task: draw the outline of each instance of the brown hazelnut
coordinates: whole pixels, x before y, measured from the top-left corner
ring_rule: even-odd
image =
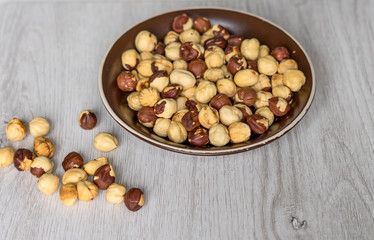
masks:
[[[237,88],[235,84],[232,80],[227,79],[223,78],[225,79],[221,79],[216,82],[217,89],[219,93],[227,95],[229,97],[234,97],[235,93],[236,95]]]
[[[209,138],[208,131],[205,129],[201,127],[198,127],[188,133],[188,140],[191,145],[196,146],[203,146],[209,143]]]
[[[265,132],[268,128],[269,127],[269,123],[267,119],[260,115],[254,114],[247,117],[246,122],[249,126],[252,132],[256,134],[261,134]]]
[[[180,60],[180,51],[181,43],[177,42],[172,42],[167,45],[166,44],[165,51],[165,56],[169,59],[173,61]]]
[[[30,132],[33,137],[43,136],[47,135],[50,129],[50,125],[47,119],[46,119],[42,117],[37,117],[35,118],[29,122],[29,128]]]
[[[197,112],[201,110],[201,104],[194,100],[187,100],[185,104],[188,110],[194,111],[198,111]]]
[[[87,174],[91,176],[93,176],[97,169],[102,166],[106,164],[108,164],[108,159],[105,157],[99,157],[86,163],[83,167]]]
[[[129,210],[134,212],[139,210],[143,206],[145,202],[145,198],[143,193],[140,189],[136,188],[131,188],[125,195],[124,202],[126,206]]]
[[[239,143],[247,141],[250,137],[251,135],[251,131],[250,127],[246,124],[242,122],[233,122],[228,128],[229,135],[230,137],[230,141],[233,143]]]
[[[177,111],[177,107],[176,100],[175,100],[171,98],[164,98],[166,99],[162,99],[156,103],[154,107],[154,111],[157,117],[164,118],[171,118],[173,114]]]
[[[48,139],[43,137],[36,137],[34,140],[34,151],[37,156],[44,156],[50,158],[54,156],[55,151],[55,147],[52,142]]]
[[[251,69],[257,72],[258,72],[257,63],[257,61],[255,60],[248,60],[247,63],[248,69]]]
[[[192,60],[188,65],[188,70],[193,73],[196,78],[198,78],[202,77],[207,69],[207,67],[204,61],[200,59],[194,59],[196,60]]]
[[[259,76],[259,80],[252,88],[256,91],[267,91],[267,92],[271,90],[271,84],[270,80],[267,75],[263,74],[260,74]]]
[[[255,113],[256,114],[260,115],[264,117],[268,120],[269,124],[270,127],[273,124],[274,120],[274,115],[269,108],[270,107],[260,107],[262,108],[258,108]]]
[[[255,103],[254,102],[254,107],[257,108],[263,107],[265,106],[269,106],[269,99],[273,97],[271,93],[269,92],[262,91],[258,91],[257,94],[257,99]]]
[[[166,46],[170,44],[168,43],[177,42],[179,39],[179,34],[173,31],[169,31],[165,36],[164,39],[164,43]]]
[[[98,186],[97,186],[93,183],[87,180],[82,180],[77,183],[77,191],[79,200],[87,202],[93,200],[98,194]]]
[[[242,43],[243,39],[243,37],[239,35],[231,35],[228,40],[228,45],[231,46],[235,46],[240,47]]]
[[[186,61],[190,61],[199,58],[201,54],[200,50],[197,46],[193,46],[195,45],[195,43],[189,42],[184,42],[180,47],[180,51],[179,53],[181,58]]]
[[[154,59],[154,60],[151,65],[152,72],[155,73],[162,70],[166,71],[168,75],[172,72],[173,68],[173,63],[170,61],[166,59]],[[155,56],[157,56],[156,54]]]
[[[285,59],[281,61],[278,66],[278,73],[283,74],[287,71],[290,70],[296,70],[298,69],[298,65],[296,61],[292,59]]]
[[[62,163],[62,165],[65,171],[66,171],[72,168],[81,168],[83,165],[83,159],[79,153],[75,152],[70,152],[64,159]]]
[[[172,118],[172,121],[179,122],[181,122],[184,115],[186,113],[189,111],[187,108],[183,108],[185,109],[181,109],[174,114]]]
[[[237,108],[242,112],[243,116],[241,120],[243,123],[249,115],[252,115],[252,111],[251,110],[248,106],[244,104],[243,104],[240,103],[236,104],[233,106]]]
[[[168,138],[172,141],[176,143],[180,143],[184,142],[187,138],[187,132],[185,128],[181,123],[173,121],[171,121],[168,131]]]
[[[16,151],[14,155],[14,164],[15,168],[19,171],[22,171],[29,170],[34,159],[34,155],[30,150],[21,148]]]
[[[137,117],[140,123],[145,126],[148,127],[153,127],[157,119],[157,117],[154,111],[154,108],[152,107],[142,107],[137,114]]]
[[[140,92],[139,99],[141,105],[143,106],[147,106],[152,107],[157,103],[160,98],[160,95],[157,89],[153,88],[146,88]]]
[[[200,123],[198,117],[199,114],[196,107],[194,108],[193,108],[186,113],[184,115],[182,118],[181,123],[184,128],[188,131],[191,131],[196,128],[200,126]]]
[[[138,33],[135,39],[135,43],[136,49],[140,52],[146,51],[150,52],[154,50],[154,49],[157,44],[157,37],[152,33],[146,30],[143,30]]]
[[[54,165],[54,164],[49,158],[42,156],[35,158],[31,165],[30,173],[33,175],[38,178],[42,176],[43,174],[52,172]]]
[[[220,25],[217,24],[213,26],[209,31],[212,31],[213,35],[217,37],[222,37],[227,40],[229,39],[230,35],[227,29],[226,29]]]
[[[274,97],[280,97],[284,99],[288,102],[290,102],[293,98],[293,93],[288,87],[284,86],[278,86],[272,89],[272,93]]]
[[[289,88],[294,92],[295,92],[299,91],[301,87],[305,84],[306,78],[303,72],[299,70],[289,70],[287,71],[286,71],[283,77],[283,84]]]
[[[217,91],[216,85],[212,82],[211,81],[203,80],[198,85],[196,89],[195,96],[197,101],[201,103],[207,103],[216,95]]]
[[[214,38],[210,38],[206,40],[205,40],[204,44],[204,48],[206,49],[212,46],[216,46],[221,48],[223,49],[225,48],[227,44],[227,40],[222,37],[212,37]]]
[[[139,99],[140,93],[141,92],[135,91],[137,92],[132,92],[132,93],[128,95],[127,100],[128,105],[131,109],[135,111],[139,111],[143,106],[141,104]]]
[[[78,196],[78,194],[76,186],[73,184],[66,184],[61,187],[59,191],[59,195],[60,199],[65,206],[70,206],[74,205],[77,200]]]
[[[161,42],[158,42],[155,47],[153,51],[154,55],[155,54],[165,55],[165,44]]]
[[[281,117],[287,114],[291,109],[290,105],[288,103],[285,99],[278,97],[274,97],[269,99],[269,107],[270,109],[276,116]]]
[[[126,71],[127,70],[130,71],[136,69],[136,68],[139,63],[141,58],[137,51],[134,49],[130,49],[125,51],[124,51],[121,57],[122,65]]]
[[[231,57],[227,65],[228,70],[231,74],[235,74],[240,70],[245,69],[247,66],[247,62],[243,56],[239,55],[235,55]]]
[[[182,69],[187,70],[188,66],[188,65],[187,61],[186,61],[182,59],[178,60],[177,60],[173,62],[173,69]]]
[[[252,106],[256,101],[257,100],[257,96],[256,92],[253,88],[247,87],[239,89],[237,93],[234,98],[236,102],[242,102],[246,105],[248,106]]]
[[[94,112],[90,110],[85,110],[81,112],[79,116],[79,123],[82,129],[88,130],[92,129],[96,126],[97,120],[96,116]]]
[[[219,122],[219,115],[217,110],[209,106],[204,106],[200,111],[198,117],[200,124],[204,127],[208,129],[213,125]]]
[[[272,75],[277,72],[278,67],[278,63],[275,58],[270,55],[267,55],[267,56],[260,58],[259,58],[257,63],[258,71],[266,75]]]
[[[241,54],[248,60],[256,60],[258,57],[260,44],[258,40],[259,39],[253,38],[251,39],[247,39],[243,40],[240,48]]]
[[[149,85],[151,88],[155,88],[158,92],[161,92],[169,83],[169,78],[167,72],[163,70],[155,72],[151,77],[150,77],[148,81],[149,81]]]
[[[94,182],[100,189],[105,190],[115,181],[115,174],[113,169],[111,165],[110,164],[106,164],[97,169],[94,175],[94,179],[93,177]]]
[[[118,75],[117,80],[117,85],[119,89],[126,92],[130,92],[135,90],[137,83],[137,81],[134,75],[129,71],[123,71]]]
[[[204,73],[204,74],[203,78],[210,81],[215,82],[220,79],[224,78],[225,77],[224,70],[221,68],[208,68]],[[225,66],[224,64],[223,66]]]
[[[25,138],[27,133],[27,131],[24,121],[23,123],[20,119],[14,118],[7,123],[6,128],[6,134],[7,138],[11,141],[19,141]]]
[[[230,137],[228,133],[227,127],[221,124],[217,123],[218,124],[214,124],[209,130],[209,138],[210,144],[214,145],[215,146],[223,146],[227,144],[230,140]]]
[[[182,32],[192,28],[193,25],[192,20],[187,14],[183,13],[183,14],[176,16],[173,20],[172,24],[172,28],[175,32],[179,33],[183,33]]]
[[[136,69],[138,72],[140,76],[145,77],[150,77],[153,73],[152,66],[153,60],[144,60],[140,61]]]
[[[189,30],[184,31],[179,35],[179,39],[182,44],[186,42],[200,43],[200,36],[199,32],[193,29],[189,29]]]
[[[231,106],[232,104],[229,98],[224,94],[217,94],[212,98],[210,102],[210,106],[218,110],[219,110],[224,106],[228,105]]]
[[[8,166],[13,162],[15,153],[14,149],[10,147],[3,147],[5,148],[0,148],[0,167],[4,167]]]
[[[211,26],[209,19],[208,19],[204,17],[197,16],[194,20],[193,23],[193,28],[199,32],[201,34],[202,34],[208,30]]]
[[[237,108],[237,107],[225,105],[219,110],[219,114],[221,123],[227,126],[235,122],[238,122],[242,120],[243,115],[242,111]]]
[[[171,120],[168,118],[158,118],[155,123],[155,124],[153,128],[153,132],[157,134],[158,136],[163,137],[167,137],[169,127],[170,127]]]
[[[240,51],[239,47],[230,45],[228,45],[225,49],[224,54],[225,52],[225,58],[226,62],[229,62],[230,58],[236,55],[240,55],[241,54]]]
[[[278,47],[276,47],[271,51],[270,55],[271,55],[279,62],[283,61],[282,60],[290,58],[290,55],[287,49],[288,48],[286,48],[282,46]]]
[[[162,98],[170,98],[177,99],[182,91],[183,89],[183,87],[177,84],[170,84],[162,90],[161,95]]]
[[[234,77],[234,81],[238,87],[250,87],[254,85],[258,82],[259,78],[259,74],[255,71],[250,69],[244,69],[237,72]]]
[[[58,189],[59,185],[59,180],[58,176],[55,175],[50,173],[46,173],[39,178],[37,184],[39,190],[46,195],[50,195],[52,194]]]
[[[180,69],[174,69],[170,75],[170,82],[173,84],[177,84],[182,86],[184,88],[182,89],[187,89],[191,88],[195,85],[196,81],[195,76],[190,72],[186,70]]]

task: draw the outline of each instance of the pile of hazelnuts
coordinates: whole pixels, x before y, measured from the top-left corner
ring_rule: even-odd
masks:
[[[270,51],[269,47],[260,43],[258,39],[235,35],[231,35],[227,29],[220,25],[211,26],[209,19],[198,16],[193,20],[186,14],[181,14],[174,18],[171,25],[172,29],[163,37],[163,41],[158,41],[156,35],[146,30],[139,32],[135,40],[135,49],[129,49],[123,52],[121,59],[124,70],[117,76],[117,87],[124,92],[131,92],[127,97],[128,106],[134,111],[138,111],[137,116],[139,123],[149,128],[153,128],[153,132],[161,137],[167,137],[173,142],[182,143],[188,140],[189,144],[195,146],[204,146],[208,144],[215,146],[223,146],[229,143],[240,143],[249,140],[251,133],[259,135],[265,133],[273,123],[276,117],[284,117],[290,110],[295,95],[305,83],[306,79],[304,73],[298,69],[298,65],[296,61],[290,58],[290,54],[287,48],[282,46],[275,47]]]

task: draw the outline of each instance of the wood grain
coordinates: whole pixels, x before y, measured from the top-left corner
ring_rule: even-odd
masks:
[[[46,116],[52,124],[49,136],[56,145],[56,155],[52,158],[56,164],[55,173],[61,177],[63,172],[60,162],[69,151],[79,151],[86,161],[103,155],[109,158],[117,173],[117,181],[129,187],[138,187],[144,190],[147,200],[146,205],[137,213],[128,212],[124,204],[113,205],[105,201],[105,192],[100,192],[96,200],[89,203],[80,202],[69,208],[62,205],[57,193],[46,197],[38,191],[35,178],[27,172],[18,172],[12,167],[0,168],[0,239],[246,239],[370,239],[374,234],[373,162],[374,150],[374,109],[371,105],[374,101],[374,67],[374,25],[374,2],[369,0],[353,1],[292,0],[270,1],[215,1],[130,0],[113,2],[105,1],[39,1],[1,1],[0,6],[0,146],[26,147],[31,149],[33,140],[30,135],[20,143],[10,143],[5,136],[5,123],[15,116],[27,121],[37,116]],[[143,142],[121,129],[108,114],[101,103],[96,83],[98,68],[108,47],[122,33],[136,23],[154,15],[171,10],[198,5],[227,7],[247,11],[269,19],[284,28],[302,44],[312,59],[317,79],[317,91],[313,105],[303,120],[290,132],[280,139],[262,148],[231,156],[215,157],[194,157],[164,151]],[[121,145],[117,150],[102,155],[92,147],[93,138],[100,130],[116,133]],[[91,131],[80,130],[77,120],[80,111],[87,108],[95,110],[99,120],[97,128]]]

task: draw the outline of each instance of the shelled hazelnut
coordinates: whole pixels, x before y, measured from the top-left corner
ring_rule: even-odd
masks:
[[[65,172],[62,178],[62,182],[64,185],[67,184],[71,183],[72,184],[76,184],[80,181],[84,181],[87,180],[88,177],[86,172],[82,169],[78,168],[71,168]]]
[[[171,120],[176,122],[180,122],[181,123],[183,117],[189,110],[187,108],[183,108],[185,109],[182,109],[176,112],[173,116]]]
[[[251,131],[250,127],[246,124],[242,122],[235,122],[231,124],[230,124],[228,128],[229,135],[230,137],[230,141],[233,143],[239,143],[247,141],[250,137],[251,135]]]
[[[136,70],[139,72],[137,73],[144,77],[149,77],[153,74],[152,65],[153,61],[151,60],[141,60],[137,66]]]
[[[278,86],[272,89],[272,93],[274,97],[280,97],[284,99],[288,102],[290,102],[293,98],[293,93],[288,87],[284,86]]]
[[[128,92],[134,91],[137,85],[137,80],[135,76],[132,72],[128,71],[123,71],[117,76],[117,80],[116,78],[118,88],[123,91]]]
[[[243,123],[246,120],[249,115],[252,115],[252,111],[251,110],[248,106],[244,104],[243,104],[240,103],[236,104],[233,106],[237,108],[242,112],[243,116],[241,120]]]
[[[145,89],[149,87],[149,78],[142,78],[137,82],[136,91],[140,92]]]
[[[295,92],[299,91],[301,87],[305,84],[306,78],[303,72],[299,70],[289,70],[285,72],[283,78],[283,84],[288,87],[294,92]]]
[[[184,142],[187,138],[187,132],[183,125],[180,123],[175,121],[171,121],[168,131],[168,138],[172,141],[176,143],[180,143]]]
[[[169,43],[175,42],[179,41],[179,34],[177,32],[173,31],[169,31],[165,36],[164,39],[164,43],[166,46],[170,44]]]
[[[270,109],[276,116],[281,117],[287,114],[290,110],[290,106],[286,100],[280,97],[274,97],[269,99],[269,107]]]
[[[188,66],[188,65],[187,61],[183,60],[184,59],[180,59],[173,62],[173,69],[182,69],[187,70]]]
[[[186,105],[185,105],[188,100],[188,98],[183,96],[181,96],[176,99],[177,105],[177,111],[179,111],[183,109],[186,109]]]
[[[139,63],[141,61],[140,60],[152,60],[154,55],[153,54],[152,52],[148,52],[144,51],[140,53],[140,58]],[[134,69],[136,69],[136,66],[135,67]],[[137,65],[138,63],[136,64]]]
[[[58,189],[59,185],[59,177],[51,173],[44,173],[38,180],[37,185],[40,191],[46,195],[50,195],[52,194]]]
[[[230,139],[229,133],[228,132],[227,127],[222,124],[216,123],[209,129],[209,139],[211,144],[215,146],[223,146],[229,143]]]
[[[162,90],[161,95],[162,98],[170,98],[177,99],[182,91],[183,91],[183,87],[177,84],[170,84]]]
[[[155,89],[159,92],[162,92],[165,87],[168,86],[169,82],[169,78],[167,72],[163,70],[162,70],[154,73],[149,79],[149,85],[150,87]],[[143,89],[142,93],[144,91]]]
[[[196,107],[189,109],[189,111],[183,115],[181,122],[182,126],[188,131],[191,131],[196,128],[200,126],[200,123],[198,117],[198,111]]]
[[[169,59],[173,61],[180,60],[180,51],[181,43],[177,42],[172,42],[167,45],[166,44],[165,51],[165,56]]]
[[[106,200],[111,203],[116,204],[118,204],[124,202],[126,190],[126,187],[120,184],[114,183],[112,183],[108,188],[106,191]]]
[[[36,157],[31,164],[30,173],[36,177],[39,178],[44,174],[47,173],[51,173],[53,169],[54,165],[53,160],[52,162],[49,158],[42,156],[38,156],[40,157]]]
[[[199,113],[198,118],[201,125],[202,126],[207,129],[210,129],[211,126],[217,123],[219,123],[219,114],[217,110],[209,106],[206,106],[202,108]]]
[[[145,51],[152,52],[157,44],[158,41],[157,40],[156,36],[152,33],[146,30],[143,30],[138,33],[135,39],[135,46],[138,51],[141,52]]]
[[[205,50],[206,57],[205,55],[205,61],[207,68],[220,68],[225,62],[225,56],[224,52],[221,48],[214,46],[212,46]]]
[[[66,157],[65,155],[64,161],[63,159],[62,165],[65,171],[66,171],[72,168],[81,168],[83,165],[83,159],[81,155],[79,153],[75,152],[70,152]]]
[[[103,132],[101,132],[97,134],[94,139],[94,147],[99,151],[104,152],[108,152],[113,150],[118,147],[118,142],[117,138],[113,135],[109,133]]]
[[[96,126],[97,120],[96,116],[94,112],[90,110],[85,110],[81,112],[80,111],[79,118],[79,123],[82,129],[88,130],[92,129]]]
[[[210,81],[215,82],[221,79],[225,78],[225,73],[223,69],[221,68],[208,68],[204,73],[203,78]]]
[[[257,99],[255,103],[254,102],[254,106],[256,109],[261,107],[268,106],[269,106],[269,99],[273,97],[271,93],[262,91],[258,91],[257,94]]]
[[[222,37],[216,36],[218,37],[213,37],[206,40],[205,39],[204,46],[205,49],[211,47],[211,46],[215,46],[219,47],[223,49],[225,48],[227,44],[227,40]]]
[[[254,114],[251,115],[246,118],[246,122],[249,126],[252,132],[256,134],[261,134],[268,130],[269,125],[269,121],[264,117],[260,115]]]
[[[203,80],[197,86],[195,95],[198,102],[203,103],[207,103],[216,95],[217,91],[216,85],[213,83],[209,81]]]
[[[172,26],[173,30],[178,33],[182,33],[184,31],[191,29],[193,25],[192,19],[186,14],[182,14],[177,16],[173,19]]]
[[[219,111],[219,114],[221,123],[225,125],[226,126],[228,126],[235,122],[240,122],[243,116],[243,115],[242,111],[237,108],[233,106],[224,105]]]
[[[14,118],[7,123],[6,128],[6,137],[11,141],[19,141],[25,138],[27,133],[27,131],[24,121],[23,123],[20,119]]]
[[[259,58],[257,63],[258,71],[266,75],[272,75],[277,72],[278,67],[278,63],[275,58],[270,55],[267,55],[267,56],[260,58]]]
[[[19,171],[24,171],[29,170],[34,159],[34,155],[31,151],[27,149],[21,148],[16,151],[14,155],[14,164],[15,168]]]
[[[200,77],[204,76],[204,74],[207,69],[207,67],[204,61],[200,59],[194,59],[188,63],[188,71],[192,72],[196,78],[200,78]]]
[[[130,49],[125,51],[124,51],[121,56],[121,59],[122,65],[126,71],[127,70],[130,71],[136,69],[136,68],[139,63],[141,59],[141,57],[138,52],[134,49]]]
[[[29,129],[32,136],[35,137],[44,136],[48,134],[50,129],[50,126],[49,121],[42,117],[37,117],[35,118],[29,122]]]
[[[271,84],[270,80],[267,75],[263,74],[261,74],[260,73],[258,82],[254,85],[251,87],[256,91],[270,91],[271,89]]]
[[[154,88],[146,88],[140,92],[139,99],[141,105],[144,106],[152,107],[157,103],[160,98],[160,95],[158,90]]]
[[[278,66],[278,73],[283,74],[289,70],[298,70],[298,65],[296,61],[292,59],[285,59],[281,61]]]
[[[257,99],[257,95],[256,91],[252,88],[248,87],[244,87],[244,88],[239,89],[234,98],[236,102],[240,103],[244,103],[245,105],[250,106],[254,105]]]
[[[191,145],[196,146],[203,146],[209,143],[209,137],[208,132],[205,128],[199,127],[194,129],[188,133],[188,140]]]
[[[196,91],[197,87],[195,86],[192,87],[187,89],[183,89],[183,90],[180,95],[180,96],[185,97],[189,99],[196,99]]]
[[[9,147],[3,147],[5,148],[0,148],[0,167],[5,167],[13,163],[15,152],[13,148]]]
[[[73,184],[66,184],[61,187],[59,191],[59,196],[62,203],[66,206],[70,206],[74,205],[77,200],[78,196],[78,192],[76,186]]]
[[[100,189],[105,190],[115,181],[115,174],[113,168],[110,164],[105,164],[96,170],[94,174],[94,179],[93,177],[94,182]]]
[[[227,66],[228,70],[231,74],[235,74],[240,70],[247,68],[247,62],[243,56],[239,55],[235,55],[230,58],[230,59]]]
[[[223,94],[230,98],[235,96],[236,92],[237,92],[237,88],[234,82],[231,80],[223,78],[223,79],[218,80],[216,83],[218,93]]]
[[[218,94],[212,98],[210,102],[210,106],[218,110],[219,110],[224,106],[229,105],[227,106],[231,106],[232,104],[230,100],[227,95],[223,94]]]
[[[194,87],[196,80],[193,74],[190,72],[186,70],[180,69],[176,69],[171,73],[170,78],[170,82],[173,84],[177,84],[182,86],[184,90],[185,89],[188,89]]]
[[[201,34],[202,34],[208,30],[211,26],[209,19],[208,19],[204,17],[197,16],[194,20],[193,23],[193,28],[199,32]]]
[[[259,78],[259,74],[255,71],[250,69],[244,69],[239,71],[235,74],[234,79],[235,84],[239,87],[250,87],[254,85],[258,82]]]
[[[238,46],[228,45],[225,49],[224,54],[225,52],[225,58],[226,62],[230,62],[229,61],[231,58],[232,57],[236,55],[241,55],[240,50],[240,46]]]
[[[153,73],[155,73],[159,71],[166,71],[168,75],[172,72],[173,68],[173,63],[170,61],[166,59],[156,59],[157,56],[165,57],[160,55],[155,55],[154,58],[154,60],[151,65],[151,69]]]
[[[259,50],[259,58],[263,57],[267,55],[269,55],[270,50],[268,46],[266,45],[260,45]]]
[[[44,156],[48,158],[50,158],[54,156],[55,151],[55,147],[52,142],[48,139],[43,137],[36,137],[34,140],[34,151],[37,156]]]
[[[153,132],[157,134],[158,136],[163,137],[167,137],[168,133],[168,130],[170,126],[171,120],[168,118],[158,118],[155,123],[154,127],[153,128]]]
[[[142,107],[137,114],[138,121],[143,125],[150,128],[153,127],[157,119],[157,117],[154,111],[154,108],[152,107]]]
[[[264,117],[268,120],[269,124],[270,127],[273,124],[274,120],[274,115],[269,108],[270,107],[260,107],[262,108],[258,108],[255,112],[255,114],[257,114]]]
[[[83,168],[88,175],[93,176],[97,169],[106,164],[108,164],[108,159],[105,157],[100,157],[93,160],[91,160],[84,165]]]
[[[98,186],[97,186],[93,183],[90,181],[86,180],[82,180],[77,183],[77,192],[79,200],[84,201],[86,202],[91,201],[98,195]]]
[[[278,47],[276,47],[271,51],[270,55],[271,55],[279,62],[283,61],[282,60],[290,58],[290,55],[287,49],[288,48],[286,48],[282,46]]]
[[[159,100],[154,107],[154,111],[157,117],[162,118],[171,118],[174,113],[177,112],[177,107],[176,100],[175,100],[171,98],[167,98]]]
[[[283,74],[279,74],[277,73],[273,75],[272,74],[271,81],[271,87],[274,88],[278,86],[282,86],[283,84]]]
[[[247,39],[243,40],[240,49],[241,53],[246,59],[251,60],[256,60],[258,57],[260,45],[259,41],[255,38],[250,38],[252,39]]]
[[[184,31],[179,35],[179,39],[182,44],[187,42],[198,43],[200,42],[200,36],[199,32],[194,29],[190,29],[185,31]]]
[[[140,92],[136,91],[134,91],[128,95],[127,100],[128,105],[131,109],[135,111],[139,111],[143,106],[141,104],[139,99],[140,95]]]

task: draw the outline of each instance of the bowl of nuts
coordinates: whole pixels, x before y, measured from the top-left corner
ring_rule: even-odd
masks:
[[[223,155],[247,151],[264,145],[281,137],[295,126],[303,117],[311,105],[315,92],[315,83],[312,63],[302,46],[284,30],[263,18],[247,13],[234,10],[211,8],[197,8],[180,10],[166,13],[153,17],[138,24],[130,29],[115,41],[105,56],[99,72],[98,83],[101,97],[106,108],[110,114],[123,128],[146,142],[167,150],[192,155]]]

